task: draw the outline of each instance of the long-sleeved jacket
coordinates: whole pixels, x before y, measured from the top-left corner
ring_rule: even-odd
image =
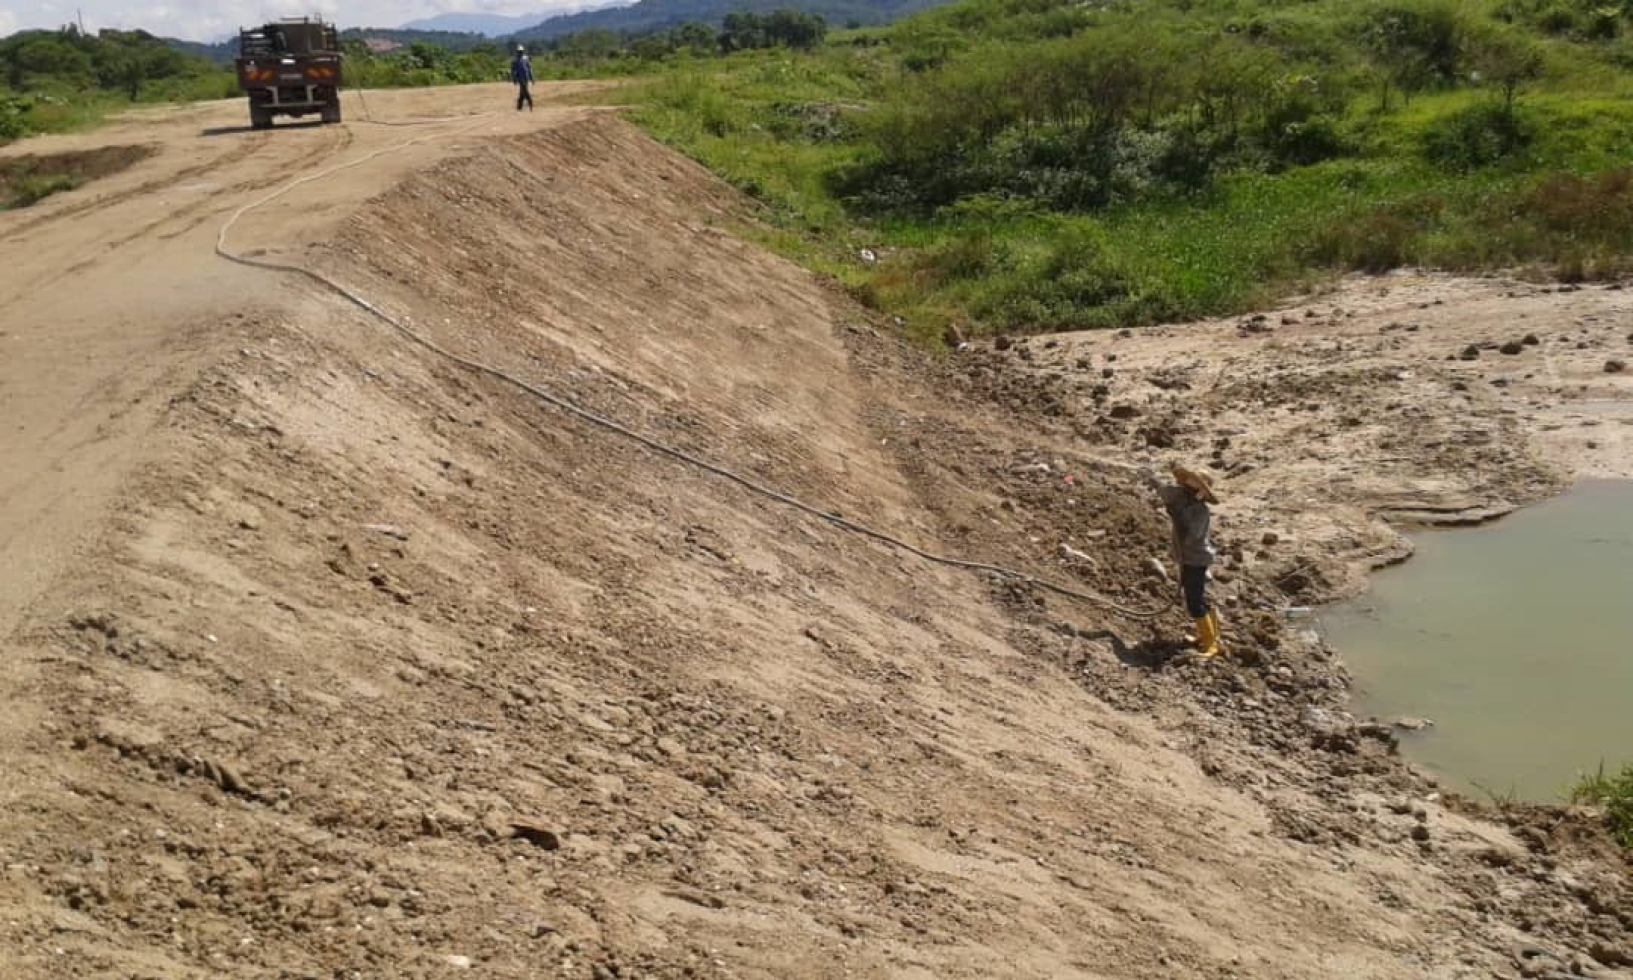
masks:
[[[1182,566],[1209,567],[1216,558],[1210,539],[1211,512],[1207,503],[1183,485],[1160,482],[1151,470],[1141,470],[1141,476],[1160,498],[1173,525],[1176,553],[1175,558]]]
[[[531,70],[530,60],[523,54],[519,54],[511,61],[511,79],[515,84],[530,83],[534,80]]]

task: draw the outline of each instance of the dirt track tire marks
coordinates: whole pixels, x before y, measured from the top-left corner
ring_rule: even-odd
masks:
[[[269,134],[259,133],[251,136],[232,149],[202,164],[186,168],[132,188],[62,206],[22,222],[0,235],[0,242],[14,241],[35,228],[101,208],[111,207],[132,199],[154,193],[196,177],[204,175],[218,168],[232,165],[250,156],[266,143]]]
[[[278,185],[288,179],[290,171],[280,166],[271,166],[258,175],[199,197],[183,206],[131,226],[125,233],[100,241],[93,253],[54,274],[29,284],[29,289],[39,289],[90,269],[114,256],[133,243],[148,239],[172,241],[205,223],[230,211],[238,198]],[[324,165],[351,145],[354,139],[351,132],[331,127],[324,131],[327,145],[306,156],[299,170],[307,170]],[[195,177],[217,172],[249,157],[255,148],[246,146],[206,165],[183,171]],[[156,192],[176,185],[185,177],[177,175],[165,180],[149,182]],[[133,191],[116,196],[129,201]]]

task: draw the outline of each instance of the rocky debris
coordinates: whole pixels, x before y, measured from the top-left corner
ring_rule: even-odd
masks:
[[[1262,314],[1256,314],[1238,322],[1237,327],[1239,336],[1245,337],[1273,332],[1274,328],[1268,321],[1268,317]]]
[[[1071,563],[1083,566],[1091,570],[1098,564],[1092,555],[1063,542],[1059,547],[1061,557]]]
[[[512,821],[508,824],[511,837],[523,840],[543,850],[550,851],[560,850],[562,837],[555,831],[532,822]]]
[[[191,770],[215,783],[224,791],[253,798],[257,795],[243,774],[234,766],[225,762],[208,759],[194,759],[191,763]]]
[[[1419,731],[1435,726],[1433,719],[1407,716],[1401,716],[1391,720],[1390,724],[1396,728],[1407,731]]]
[[[1499,349],[1500,353],[1511,356],[1520,354],[1524,349],[1524,344],[1518,341],[1510,341],[1502,344]]]

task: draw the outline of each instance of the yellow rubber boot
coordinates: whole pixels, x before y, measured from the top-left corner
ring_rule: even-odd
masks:
[[[1195,620],[1196,636],[1195,646],[1199,654],[1204,658],[1210,658],[1216,656],[1219,652],[1218,640],[1219,638],[1216,613],[1211,610],[1208,614]]]

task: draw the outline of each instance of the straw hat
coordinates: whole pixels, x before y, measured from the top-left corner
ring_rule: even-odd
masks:
[[[1218,503],[1217,498],[1211,490],[1211,484],[1207,477],[1176,462],[1171,465],[1171,473],[1178,483],[1193,490],[1199,498],[1208,503]]]

